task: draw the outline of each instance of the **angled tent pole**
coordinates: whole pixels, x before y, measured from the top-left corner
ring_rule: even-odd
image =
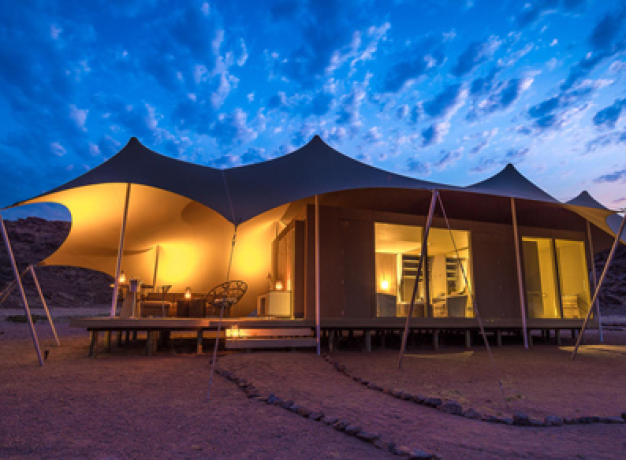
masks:
[[[404,330],[400,353],[398,364],[398,368],[401,369],[404,354],[406,349],[406,345],[410,329],[410,319],[412,315],[415,303],[416,294],[417,294],[420,276],[424,262],[424,255],[427,244],[429,231],[431,227],[438,196],[439,194],[438,190],[433,190],[426,224],[423,236],[420,258],[418,263],[416,279],[412,295],[411,302]]]
[[[596,287],[588,312],[581,329],[572,355],[572,361],[576,358],[579,347],[582,342],[586,326],[590,318],[593,311],[593,306],[597,298],[604,281],[617,248],[620,243],[621,236],[626,222],[626,213],[625,213],[616,236],[612,247],[604,267],[599,281]]]
[[[479,308],[474,294],[472,291],[466,271],[463,266],[458,248],[455,241],[454,237],[441,196],[439,194],[439,201],[442,212],[457,259],[458,265],[463,277],[464,282],[474,310],[484,344],[488,352],[492,366],[495,372],[496,376],[504,403],[507,408],[509,407],[506,397],[503,385],[501,380],[499,371],[494,358],[491,347],[487,338]]]
[[[319,218],[319,203],[318,194],[315,197],[315,288],[316,294],[315,313],[316,337],[317,355],[319,356],[321,352],[321,314],[320,291],[320,246],[319,235],[320,231]]]
[[[511,208],[513,229],[515,246],[516,262],[517,268],[518,284],[520,303],[520,308],[522,321],[524,346],[527,350],[529,346],[527,324],[525,303],[525,296],[523,284],[523,280],[521,258],[521,252],[518,226],[515,199],[511,196]]]
[[[10,282],[0,294],[0,304],[2,304],[9,296],[16,285],[16,281],[14,280]],[[20,279],[22,279],[28,271],[28,267],[20,273]]]
[[[594,261],[594,249],[592,236],[590,222],[586,219],[586,231],[588,239],[590,256],[590,260],[591,270],[593,285],[594,293],[597,285],[597,274]],[[601,343],[604,343],[603,337],[602,318],[601,320],[600,303],[598,298],[593,305],[595,308],[598,321],[599,331],[599,338]]]
[[[54,336],[57,346],[60,346],[60,342],[51,316],[46,302],[37,276],[34,269],[34,265],[29,265],[28,269],[30,272],[34,281],[37,290],[42,304],[48,320],[50,326]]]
[[[1,213],[0,214],[0,230],[2,233],[3,238],[9,257],[15,278],[15,281],[18,287],[25,312],[29,326],[31,337],[33,341],[40,365],[43,366],[44,364],[37,336],[24,289],[21,281],[21,277],[16,263],[6,228]]]
[[[130,197],[131,188],[131,184],[127,183],[123,216],[120,234],[120,238],[118,247],[118,251],[114,285],[111,308],[110,317],[115,317],[119,290],[119,281],[122,261],[126,227]]]

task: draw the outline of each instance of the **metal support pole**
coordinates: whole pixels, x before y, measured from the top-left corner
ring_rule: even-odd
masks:
[[[582,327],[572,355],[572,361],[577,356],[578,349],[583,339],[586,326],[593,311],[592,307],[596,300],[605,278],[617,248],[620,243],[621,236],[626,222],[626,213],[625,213],[616,236],[612,247],[597,286],[596,287],[593,298],[591,302],[590,307]]]
[[[119,289],[119,280],[123,255],[123,252],[128,211],[130,198],[131,184],[127,184],[126,192],[123,216],[118,249],[117,262],[115,275],[114,286],[111,308],[110,317],[115,317],[116,311],[116,307]]]
[[[594,249],[591,231],[590,221],[586,221],[586,230],[588,239],[590,255],[590,261],[592,277],[594,292],[597,285],[597,274],[594,261]],[[601,320],[600,303],[598,298],[594,304],[598,321],[599,333],[599,338],[601,343],[604,343],[603,337],[602,318]]]
[[[422,271],[424,260],[425,249],[427,245],[429,231],[432,224],[433,217],[439,192],[433,189],[430,205],[422,242],[420,259],[418,263],[416,280],[414,287],[410,306],[406,321],[401,347],[398,365],[398,369],[402,367],[402,362],[406,347],[407,340],[410,329],[410,321],[415,304],[415,300],[418,289],[419,279],[419,275]]]
[[[38,292],[45,312],[56,342],[57,346],[60,346],[60,342],[54,325],[48,307],[41,289],[40,284],[36,275],[33,265],[29,265],[28,269],[32,275],[36,288]]]
[[[9,296],[14,288],[16,284],[16,280],[10,282],[0,294],[0,304],[2,304]],[[20,279],[24,277],[25,274],[29,271],[28,268],[27,268],[20,273]]]
[[[40,365],[43,366],[44,364],[37,336],[24,289],[21,280],[20,274],[17,266],[3,219],[0,212],[0,229],[2,233],[4,242],[7,250],[17,285],[19,289],[26,316],[29,326],[31,337],[33,341]]]
[[[524,341],[524,345],[527,350],[529,346],[527,326],[525,302],[525,296],[523,284],[523,280],[521,260],[521,253],[517,220],[515,199],[511,197],[511,209],[513,225],[517,269],[521,316],[523,329],[522,329]]]
[[[320,290],[320,248],[319,235],[320,231],[319,218],[319,205],[318,194],[315,197],[315,282],[316,298],[315,311],[316,333],[316,338],[317,354],[319,357],[321,350],[320,323],[321,319]]]

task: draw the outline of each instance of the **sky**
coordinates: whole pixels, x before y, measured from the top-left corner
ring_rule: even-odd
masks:
[[[0,203],[2,207],[39,194],[76,177],[113,156],[133,135],[156,152],[186,161],[221,168],[259,162],[287,154],[318,135],[342,153],[373,166],[420,179],[464,186],[492,177],[508,163],[559,200],[569,200],[585,189],[610,209],[626,208],[626,6],[623,1],[561,0],[434,0],[186,1],[126,0],[74,1],[0,0]],[[37,214],[52,218],[68,218],[57,207],[28,207],[5,213],[9,218]]]

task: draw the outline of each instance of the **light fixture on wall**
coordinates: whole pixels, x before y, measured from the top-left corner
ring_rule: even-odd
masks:
[[[389,282],[386,280],[382,280],[380,284],[382,290],[387,291],[389,287]]]
[[[191,289],[190,287],[187,287],[184,294],[185,299],[190,300],[192,296]]]
[[[275,284],[275,290],[279,291],[283,290],[283,285],[281,281],[279,280],[277,280]]]
[[[121,271],[121,272],[118,279],[119,283],[125,283],[126,281],[126,276],[124,272],[125,271]]]

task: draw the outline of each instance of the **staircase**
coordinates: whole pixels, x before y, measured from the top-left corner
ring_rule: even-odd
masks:
[[[242,349],[246,350],[257,349],[284,348],[309,348],[316,347],[316,339],[313,335],[313,330],[309,328],[277,328],[239,329],[236,325],[226,331],[226,340],[225,345],[226,349]]]

